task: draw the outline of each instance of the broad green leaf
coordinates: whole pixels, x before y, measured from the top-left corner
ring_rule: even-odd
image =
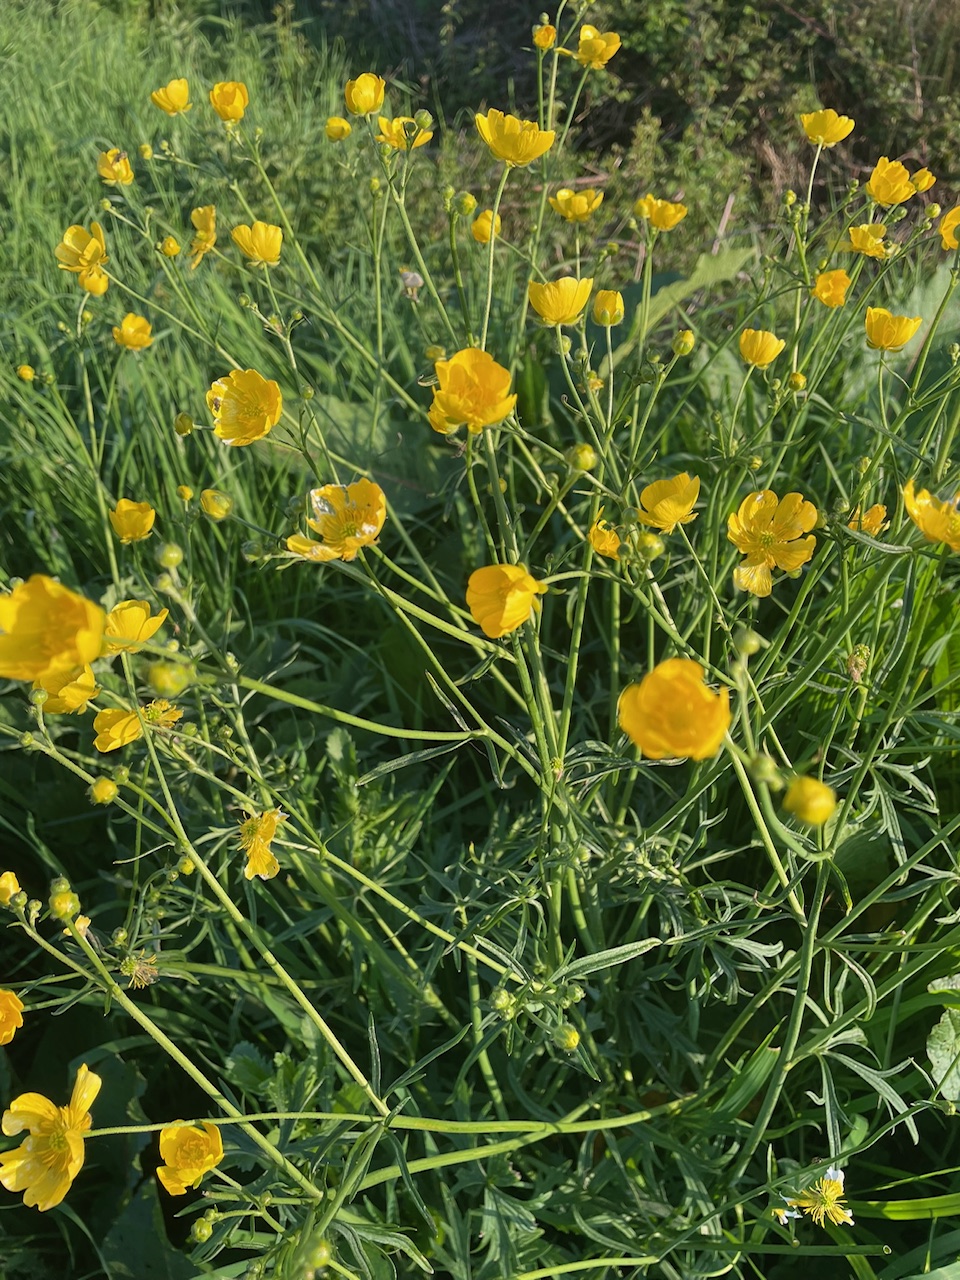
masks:
[[[931,1072],[940,1089],[941,1096],[950,1101],[960,1101],[960,1009],[947,1008],[927,1038],[927,1053],[931,1063]]]

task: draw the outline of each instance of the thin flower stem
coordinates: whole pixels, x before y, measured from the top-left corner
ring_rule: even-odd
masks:
[[[496,241],[495,227],[500,205],[511,167],[505,163],[498,185],[492,210],[491,233],[488,246],[486,292],[480,342],[480,348],[485,351],[487,341],[488,329],[492,305],[494,268],[494,256]]]

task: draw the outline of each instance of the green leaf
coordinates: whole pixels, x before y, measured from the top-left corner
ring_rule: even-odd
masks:
[[[931,1063],[931,1074],[939,1086],[941,1095],[949,1101],[960,1101],[960,1009],[947,1008],[927,1039],[927,1053]]]
[[[649,938],[637,942],[606,950],[584,957],[562,966],[553,974],[553,981],[566,980],[577,980],[607,968],[623,964],[651,950],[663,941],[659,938]]]
[[[197,1269],[183,1254],[171,1248],[168,1241],[155,1183],[151,1181],[141,1186],[137,1194],[115,1221],[102,1245],[102,1255],[109,1267],[109,1273],[113,1280],[191,1280]]]

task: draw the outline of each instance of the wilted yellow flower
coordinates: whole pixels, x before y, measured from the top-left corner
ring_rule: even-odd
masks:
[[[60,1108],[38,1093],[26,1093],[15,1098],[2,1118],[2,1132],[10,1137],[28,1131],[30,1135],[18,1148],[0,1153],[0,1182],[9,1192],[25,1191],[23,1205],[45,1211],[60,1204],[84,1163],[84,1135],[93,1122],[89,1110],[101,1088],[101,1078],[88,1070],[85,1064],[79,1068],[69,1104]]]
[[[104,655],[122,652],[138,652],[143,644],[152,638],[162,625],[168,615],[166,607],[156,615],[151,616],[150,604],[146,601],[132,599],[119,602],[107,615],[104,630]]]
[[[10,1044],[16,1032],[23,1024],[22,1012],[24,1008],[23,1003],[13,991],[0,988],[0,1046]]]
[[[926,168],[922,168],[911,175],[911,181],[915,189],[916,193],[922,193],[932,188],[938,179]]]
[[[875,504],[862,514],[858,506],[848,524],[849,529],[863,532],[871,536],[875,537],[887,527],[885,522],[887,511],[884,504]]]
[[[277,265],[279,261],[283,236],[282,229],[278,226],[255,220],[252,227],[244,224],[237,226],[231,233],[231,238],[244,255],[255,265]]]
[[[477,113],[474,118],[478,132],[494,156],[510,166],[526,166],[542,156],[553,144],[556,131],[540,129],[536,122],[523,120],[492,108],[484,115]]]
[[[877,162],[864,190],[878,204],[884,207],[889,207],[904,202],[916,193],[917,188],[911,180],[906,168],[900,161],[891,161],[886,157],[881,157]]]
[[[838,247],[842,250],[857,252],[873,258],[886,258],[887,250],[883,243],[888,228],[883,224],[871,223],[853,227],[849,231],[849,240],[841,243]]]
[[[687,207],[681,203],[675,203],[665,200],[656,198],[648,194],[635,202],[633,211],[636,216],[650,221],[651,225],[659,231],[667,231],[673,229],[686,215],[688,211]]]
[[[818,274],[812,292],[816,299],[829,308],[836,308],[844,305],[846,298],[846,293],[852,282],[850,277],[843,268]]]
[[[853,129],[855,123],[853,119],[839,114],[833,109],[826,109],[800,115],[801,124],[808,139],[814,144],[829,148],[834,146],[848,136]]]
[[[897,352],[916,334],[923,322],[922,317],[910,317],[893,314],[884,307],[867,307],[865,326],[868,346],[875,349]]]
[[[99,805],[106,805],[112,803],[117,797],[119,789],[115,781],[102,776],[94,780],[88,790],[88,794],[92,803]],[[77,923],[79,928],[79,920]]]
[[[604,198],[604,193],[591,188],[580,191],[561,187],[549,200],[550,206],[566,220],[572,222],[586,222],[600,206]]]
[[[98,657],[101,649],[105,618],[104,612],[100,607],[45,575],[34,575],[5,595],[0,595],[0,678],[27,681],[44,681],[61,675],[71,677]]]
[[[103,182],[107,185],[131,185],[134,179],[133,171],[126,153],[116,147],[100,154],[98,158],[97,171]]]
[[[224,520],[230,515],[233,507],[233,500],[228,494],[216,489],[208,488],[201,491],[200,500],[202,510],[211,519],[217,522]]]
[[[327,119],[325,130],[327,139],[332,142],[338,142],[343,141],[349,137],[352,132],[352,125],[344,117],[332,116]]]
[[[943,542],[955,552],[960,552],[960,492],[956,493],[952,500],[939,500],[924,488],[915,494],[912,477],[903,488],[904,503],[911,519],[929,542]]]
[[[588,538],[595,552],[601,556],[615,560],[619,558],[619,550],[622,542],[615,528],[607,522],[602,519],[604,507],[600,507],[596,520],[589,531]]]
[[[747,364],[760,368],[766,368],[778,357],[785,347],[785,340],[777,338],[775,334],[769,331],[749,329],[742,331],[739,341],[740,355]]]
[[[783,808],[805,825],[814,826],[822,826],[833,814],[837,806],[837,796],[833,789],[817,779],[806,776],[798,776],[790,783],[783,800]]]
[[[513,411],[518,396],[510,393],[511,376],[508,370],[498,364],[489,353],[475,348],[468,348],[458,352],[448,360],[437,360],[435,369],[439,387],[435,390],[430,419],[433,429],[448,435],[464,424],[473,434],[479,434],[483,428],[499,424]]]
[[[83,277],[99,285],[98,273],[107,279],[101,268],[108,261],[103,230],[99,223],[91,222],[90,233],[80,224],[74,224],[65,231],[62,240],[55,250],[60,269],[77,274],[83,287],[87,288]],[[96,293],[97,288],[87,290]]]
[[[240,844],[247,857],[247,861],[244,871],[245,878],[249,880],[257,876],[263,880],[273,879],[279,872],[280,866],[271,849],[271,844],[276,835],[279,824],[286,818],[279,809],[270,809],[257,816],[249,816],[240,826]]]
[[[390,119],[380,115],[378,119],[380,131],[376,136],[376,141],[383,143],[396,150],[411,150],[427,144],[433,137],[433,131],[421,129],[412,117],[401,116]]]
[[[384,79],[372,73],[365,73],[346,83],[344,91],[345,103],[350,113],[359,116],[367,116],[379,111],[383,104],[385,91],[385,83]]]
[[[832,1167],[827,1169],[824,1176],[815,1184],[787,1202],[788,1208],[801,1210],[822,1228],[826,1220],[835,1225],[855,1225],[852,1213],[843,1205],[844,1183],[844,1172],[837,1168]]]
[[[699,477],[681,473],[673,478],[653,482],[641,491],[640,499],[641,505],[637,510],[637,517],[643,524],[659,529],[662,533],[671,534],[678,524],[686,524],[697,518],[693,509],[699,497],[700,485]]]
[[[245,446],[265,437],[276,424],[282,414],[282,395],[277,382],[263,378],[257,371],[249,370],[235,370],[214,382],[206,394],[206,402],[215,420],[215,434],[232,446]]]
[[[533,28],[533,42],[536,48],[542,51],[548,50],[554,46],[557,36],[557,31],[555,26],[548,24],[541,24]]]
[[[167,1192],[172,1195],[185,1195],[188,1187],[197,1188],[205,1174],[214,1168],[223,1158],[223,1146],[219,1127],[205,1121],[198,1124],[178,1123],[163,1127],[160,1136],[160,1153],[163,1164],[157,1168],[157,1176]]]
[[[324,539],[319,543],[299,534],[287,538],[286,547],[296,555],[320,562],[336,560],[353,561],[360,549],[375,542],[383,526],[386,515],[385,495],[379,485],[365,478],[345,486],[329,484],[310,491],[310,499],[313,515],[307,518],[307,525]]]
[[[489,209],[479,214],[471,224],[471,234],[476,242],[482,244],[489,244],[492,229],[494,237],[499,237],[501,233],[502,223],[501,215],[497,214],[494,222],[493,210]]]
[[[205,254],[212,250],[216,244],[216,209],[214,205],[194,208],[191,213],[191,220],[196,232],[191,244],[191,269],[196,269]]]
[[[43,705],[44,714],[65,714],[82,713],[86,711],[88,703],[100,693],[91,665],[86,665],[78,672],[56,673],[34,682],[34,689],[43,689],[49,694]]]
[[[108,513],[111,525],[121,542],[125,544],[147,538],[151,533],[157,512],[147,502],[135,502],[125,498],[119,500],[115,508]]]
[[[165,257],[172,258],[179,255],[181,251],[181,246],[174,236],[167,236],[159,243],[159,250]]]
[[[618,722],[623,730],[649,759],[680,758],[703,760],[717,755],[731,721],[728,692],[725,688],[716,693],[705,685],[703,667],[694,660],[671,658],[659,663],[637,684],[631,684],[621,694],[618,706]]]
[[[622,322],[625,312],[623,296],[619,291],[607,290],[599,290],[594,299],[593,315],[594,321],[599,325],[606,327],[616,326]]]
[[[547,585],[531,576],[524,565],[497,565],[484,566],[470,574],[466,595],[466,603],[474,620],[488,638],[497,639],[516,630],[531,618],[540,605],[537,597],[547,591]]]
[[[941,235],[943,249],[948,250],[960,247],[957,236],[957,229],[960,224],[960,204],[943,215],[938,229]]]
[[[32,365],[26,364],[22,364],[17,367],[16,372],[18,378],[23,381],[28,383],[32,383],[36,376],[36,372]]]
[[[130,350],[138,351],[149,347],[152,343],[152,325],[146,318],[133,313],[127,313],[124,317],[120,326],[113,326],[112,331],[114,339],[117,344]]]
[[[20,893],[21,889],[15,873],[7,871],[0,874],[0,906],[8,906],[11,900],[15,895]]]
[[[530,280],[528,287],[528,294],[531,305],[546,325],[553,326],[574,324],[579,320],[586,305],[593,287],[593,278],[578,279],[574,277],[564,277],[557,281],[541,284]]]
[[[189,98],[189,88],[187,79],[180,78],[169,81],[167,85],[151,93],[151,100],[153,104],[171,116],[188,111],[192,108]]]
[[[573,56],[583,66],[588,69],[602,69],[621,47],[621,37],[613,32],[602,33],[594,26],[586,24],[581,27],[577,52]]]
[[[771,570],[776,567],[787,572],[795,572],[811,559],[817,539],[809,532],[816,524],[818,516],[816,507],[796,492],[787,493],[781,501],[770,489],[752,493],[743,500],[737,513],[728,516],[728,538],[746,558],[734,571],[734,581],[737,587],[760,597],[770,596],[772,588]]]
[[[241,82],[217,82],[209,92],[209,102],[221,120],[229,126],[233,126],[242,119],[249,102],[247,86]]]

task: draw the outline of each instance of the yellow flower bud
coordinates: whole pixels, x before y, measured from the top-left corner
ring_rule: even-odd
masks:
[[[224,492],[214,489],[203,489],[201,493],[201,506],[205,514],[211,519],[218,522],[227,518],[231,513],[233,506],[233,499]]]
[[[178,498],[185,502],[189,502],[194,497],[194,490],[188,485],[179,485],[176,491]]]
[[[99,777],[92,783],[88,791],[89,797],[93,804],[104,805],[111,804],[116,797],[119,789],[114,781],[105,777]]]
[[[547,51],[555,45],[557,36],[557,32],[556,27],[550,24],[543,24],[535,27],[533,31],[533,41],[536,48],[542,51]]]
[[[27,364],[23,364],[17,367],[17,376],[23,381],[28,383],[33,382],[36,376],[35,368]]]
[[[794,371],[788,376],[787,383],[791,392],[799,392],[805,389],[807,382],[806,376],[801,371]]]
[[[72,918],[78,915],[80,911],[80,904],[78,896],[68,887],[53,890],[49,899],[49,906],[51,914],[54,918],[64,920]],[[67,882],[59,881],[54,881],[55,885]]]
[[[811,826],[822,826],[832,815],[837,807],[837,796],[832,788],[815,778],[804,776],[798,776],[790,783],[783,801],[783,808],[801,823]]]
[[[691,354],[695,345],[695,335],[691,330],[687,329],[678,332],[674,338],[672,344],[672,351],[676,356],[681,357]]]
[[[190,415],[183,413],[179,413],[174,420],[174,429],[177,435],[183,437],[189,436],[194,429],[194,423]]]
[[[574,470],[585,471],[590,471],[597,465],[598,456],[593,447],[586,443],[582,443],[570,447],[566,452],[567,461]]]
[[[172,236],[167,236],[159,244],[159,250],[165,257],[172,258],[178,255],[181,251],[181,247],[178,241]]]

